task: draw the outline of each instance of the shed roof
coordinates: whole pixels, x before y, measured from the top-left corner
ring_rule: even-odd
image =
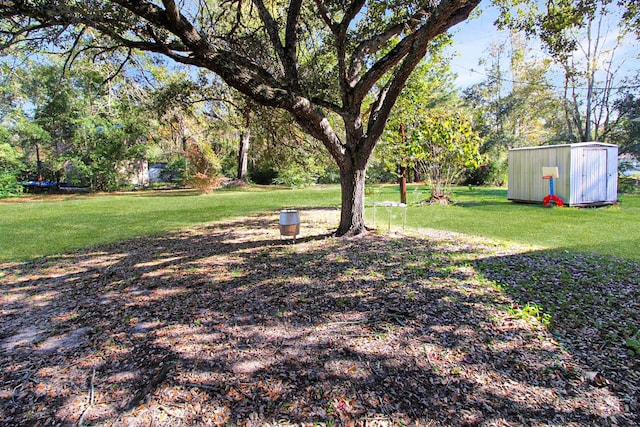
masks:
[[[510,148],[509,151],[528,150],[547,149],[552,148],[563,147],[576,148],[574,147],[593,146],[616,147],[615,144],[602,143],[604,142],[591,141],[593,142],[585,142],[566,144],[547,145],[530,147]]]

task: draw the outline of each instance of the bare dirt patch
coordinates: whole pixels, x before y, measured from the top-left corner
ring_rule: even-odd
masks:
[[[541,300],[528,284],[548,285],[543,262],[556,264],[559,255],[427,230],[406,235],[370,234],[353,240],[329,237],[339,218],[337,210],[302,210],[302,235],[295,244],[279,238],[277,214],[203,226],[154,238],[138,239],[63,256],[1,265],[0,384],[0,424],[15,426],[77,425],[137,426],[250,425],[284,424],[313,425],[471,425],[496,426],[563,425],[638,425],[638,356],[626,345],[631,335],[605,340],[601,331],[576,330],[561,311],[537,312],[524,302]],[[622,262],[617,269],[593,268],[589,258],[572,258],[570,278],[604,283],[603,292],[623,292],[625,304],[617,313],[633,313],[638,307],[638,278],[614,272],[639,266]],[[554,302],[548,297],[539,306],[552,307]]]

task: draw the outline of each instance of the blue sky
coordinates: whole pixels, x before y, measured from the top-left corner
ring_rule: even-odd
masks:
[[[508,35],[508,31],[499,31],[494,24],[497,15],[496,11],[486,6],[480,6],[482,11],[479,17],[470,19],[460,24],[453,28],[455,48],[454,49],[457,53],[452,62],[452,69],[458,76],[456,82],[459,88],[465,88],[484,80],[485,78],[483,67],[478,65],[480,59],[487,56],[487,52],[490,46],[493,42],[504,41]]]

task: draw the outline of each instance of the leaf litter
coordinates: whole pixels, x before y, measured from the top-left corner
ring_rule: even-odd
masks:
[[[267,425],[572,426],[639,425],[640,341],[638,264],[624,260],[513,245],[447,232],[420,230],[399,234],[370,233],[356,239],[331,238],[339,214],[338,210],[302,210],[302,234],[295,243],[279,237],[276,214],[210,224],[156,237],[142,238],[55,257],[1,265],[0,384],[0,424],[10,426],[122,426]]]

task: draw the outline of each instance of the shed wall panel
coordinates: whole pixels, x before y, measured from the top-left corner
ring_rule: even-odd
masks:
[[[542,179],[542,167],[558,167],[559,178],[555,179],[555,194],[563,199],[568,196],[570,180],[568,173],[570,169],[570,151],[569,146],[558,146],[538,149],[511,150],[509,154],[509,166],[508,199],[513,200],[532,202],[541,202],[550,190],[548,180]]]
[[[570,206],[578,204],[581,196],[580,197],[581,179],[582,173],[580,172],[582,168],[582,156],[579,150],[571,150],[571,160],[570,169],[572,173],[570,184],[570,193],[566,204]]]

